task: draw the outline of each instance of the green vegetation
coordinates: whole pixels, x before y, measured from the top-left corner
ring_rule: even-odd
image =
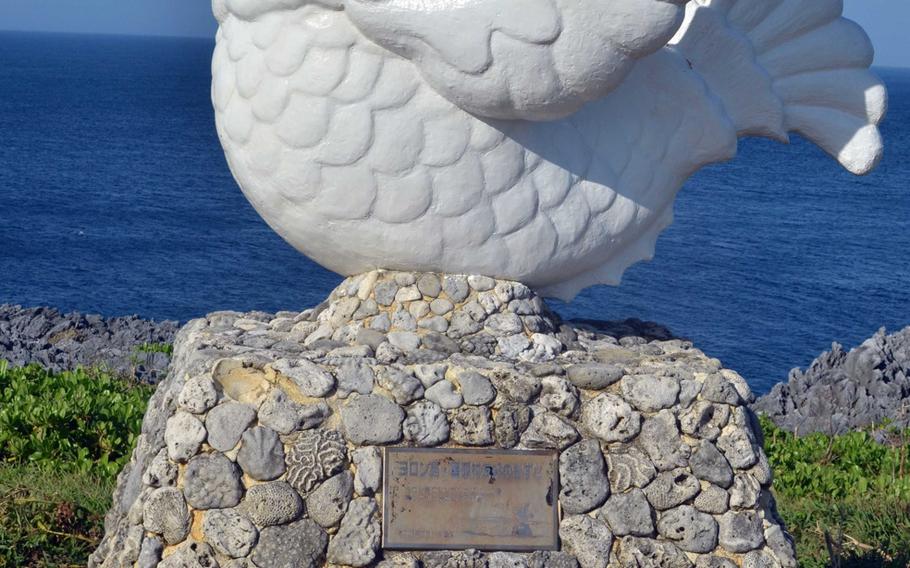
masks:
[[[169,343],[153,343],[145,342],[135,348],[138,353],[163,353],[169,356],[173,356],[173,345]]]
[[[774,488],[779,510],[796,542],[801,566],[807,568],[839,567],[844,568],[876,567],[903,568],[910,566],[910,431],[881,433],[886,439],[881,444],[867,432],[856,432],[834,437],[818,434],[798,438],[777,428],[768,420],[762,419],[766,450],[775,472]]]
[[[109,507],[116,476],[127,460],[140,428],[147,401],[152,391],[150,387],[132,384],[99,371],[79,371],[51,375],[38,366],[9,369],[5,361],[0,361],[0,568],[27,566],[83,566],[102,536],[104,515]]]
[[[103,517],[110,506],[115,478],[74,471],[62,472],[31,466],[2,465],[0,469],[0,568],[85,566],[88,557],[97,546],[103,535]]]

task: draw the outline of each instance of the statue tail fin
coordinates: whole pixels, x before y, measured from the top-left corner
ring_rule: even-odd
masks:
[[[757,135],[787,141],[789,132],[796,132],[813,141],[854,174],[864,174],[874,169],[882,157],[883,145],[877,126],[884,117],[887,106],[887,93],[881,80],[869,70],[874,53],[869,37],[857,24],[842,17],[843,0],[697,0],[688,4],[685,22],[671,42],[687,59],[694,70],[702,75],[713,91],[722,101],[740,136]]]

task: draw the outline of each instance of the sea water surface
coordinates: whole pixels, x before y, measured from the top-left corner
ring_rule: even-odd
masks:
[[[320,301],[341,279],[291,249],[259,219],[230,176],[215,133],[209,95],[211,41],[198,40],[0,33],[0,301],[114,315],[137,313],[143,317],[186,320],[219,309],[253,310],[303,309]],[[686,185],[676,204],[676,223],[660,238],[655,261],[630,268],[621,287],[595,287],[557,310],[568,316],[609,319],[636,317],[661,322],[744,375],[757,392],[763,392],[795,366],[805,366],[834,340],[853,346],[882,326],[897,330],[910,322],[910,70],[878,69],[890,88],[891,109],[883,130],[888,147],[882,167],[868,177],[854,178],[812,145],[798,138],[789,147],[765,140],[744,140],[738,160],[701,171]]]

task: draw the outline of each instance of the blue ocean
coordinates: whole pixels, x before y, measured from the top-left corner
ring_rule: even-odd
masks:
[[[54,306],[65,310],[185,320],[219,309],[260,310],[301,309],[319,302],[341,279],[292,250],[258,218],[230,176],[215,133],[209,99],[209,61],[213,43],[204,40],[0,33],[0,302]],[[688,183],[677,203],[675,224],[660,239],[655,261],[633,267],[619,288],[590,288],[571,304],[555,304],[565,316],[607,319],[640,318],[661,322],[744,375],[757,392],[764,392],[796,366],[805,366],[834,340],[853,346],[883,326],[894,329],[910,324],[910,70],[878,69],[890,88],[891,108],[884,130],[888,148],[882,167],[868,177],[854,178],[816,148],[797,138],[789,147],[763,140],[743,141],[738,160],[701,171]]]

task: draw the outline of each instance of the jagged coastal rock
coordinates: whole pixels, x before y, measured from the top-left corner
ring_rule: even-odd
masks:
[[[347,279],[315,310],[274,314],[221,312],[190,322],[177,335],[172,371],[153,396],[131,461],[120,475],[103,540],[89,566],[272,568],[283,566],[480,567],[796,567],[792,542],[782,529],[770,490],[772,475],[749,404],[753,398],[743,378],[660,326],[636,321],[600,324],[563,322],[525,285],[475,276],[375,272]],[[381,547],[382,514],[381,451],[381,445],[559,450],[561,550],[528,553],[384,551]]]
[[[46,307],[24,308],[19,305],[0,305],[0,360],[5,360],[15,367],[36,363],[53,372],[71,370],[77,367],[100,367],[125,377],[132,377],[144,382],[154,383],[163,378],[167,370],[170,358],[165,352],[141,352],[137,348],[144,344],[172,344],[179,326],[177,322],[143,320],[136,316],[106,318],[101,316],[75,312],[64,314],[55,309]]]
[[[884,328],[857,347],[848,352],[839,343],[833,343],[832,348],[815,359],[807,370],[793,369],[786,383],[780,383],[754,404],[753,409],[769,417],[780,427],[798,434],[817,432],[836,434],[882,424],[886,421],[898,426],[910,427],[910,326],[889,336]]]

